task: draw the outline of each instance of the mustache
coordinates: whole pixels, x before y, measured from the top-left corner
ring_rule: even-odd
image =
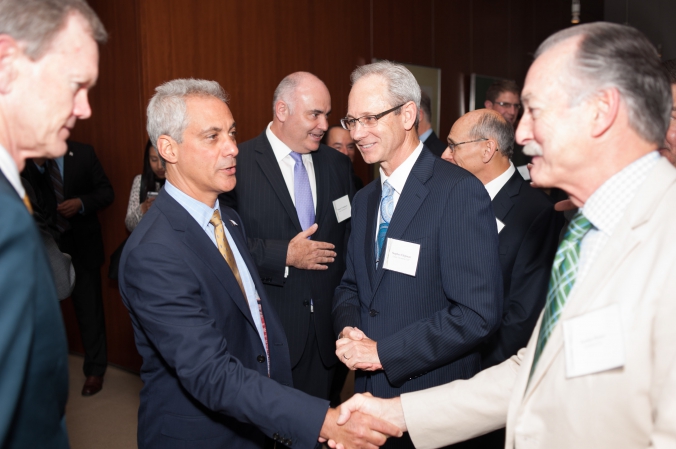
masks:
[[[526,144],[523,149],[523,153],[528,156],[542,156],[543,154],[542,148],[540,145],[533,141],[531,141]]]

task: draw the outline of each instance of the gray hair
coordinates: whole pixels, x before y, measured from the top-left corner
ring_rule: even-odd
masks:
[[[471,128],[469,132],[469,138],[473,140],[478,139],[493,139],[497,141],[498,148],[502,155],[509,158],[513,155],[514,141],[514,129],[512,125],[504,119],[501,115],[490,110],[481,109],[482,112],[476,122]]]
[[[283,101],[287,106],[290,113],[293,113],[293,103],[292,101],[293,93],[298,86],[301,78],[295,72],[285,77],[279,84],[275,90],[273,96],[273,101],[272,105],[273,111],[273,118],[275,114],[275,108],[278,101]]]
[[[25,52],[31,59],[36,60],[43,56],[56,35],[65,27],[68,17],[72,14],[78,14],[88,23],[92,38],[99,43],[104,43],[107,39],[107,32],[97,15],[84,0],[0,0],[0,34],[9,35],[17,41],[26,44]]]
[[[582,37],[568,72],[559,74],[562,83],[566,85],[571,105],[575,105],[602,89],[613,87],[617,89],[628,108],[629,126],[646,141],[657,144],[663,142],[669,122],[672,105],[671,90],[664,71],[660,64],[657,52],[650,42],[641,32],[629,26],[602,22],[574,26],[558,32],[546,39],[539,47],[535,54],[536,58],[563,41],[576,36]]]
[[[421,99],[421,90],[417,81],[413,75],[405,66],[384,60],[378,62],[361,66],[354,70],[351,75],[351,81],[353,85],[360,79],[365,76],[376,75],[383,77],[388,83],[388,100],[393,107],[397,105],[413,101],[419,111]],[[417,128],[419,121],[419,113],[417,112],[414,126]],[[398,116],[401,111],[400,109],[393,113]]]
[[[152,144],[156,149],[158,140],[161,135],[168,135],[177,142],[182,144],[184,132],[189,123],[185,98],[193,96],[200,97],[214,97],[228,104],[228,95],[218,82],[192,78],[190,79],[177,79],[163,83],[155,89],[155,94],[151,99],[147,108],[147,131]],[[166,162],[160,157],[163,164]]]

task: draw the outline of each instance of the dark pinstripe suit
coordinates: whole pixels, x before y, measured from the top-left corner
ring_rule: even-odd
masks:
[[[350,159],[332,148],[322,145],[312,153],[317,193],[316,222],[319,226],[317,232],[312,236],[313,240],[333,243],[338,257],[323,271],[303,270],[290,267],[288,277],[284,278],[286,256],[289,241],[302,231],[294,205],[269,141],[265,132],[257,137],[239,145],[239,154],[237,158],[237,184],[235,189],[221,196],[221,201],[236,210],[240,214],[249,238],[249,248],[254,258],[268,295],[282,321],[288,340],[292,367],[296,366],[302,358],[309,331],[312,327],[310,301],[314,304],[314,324],[321,360],[328,367],[338,362],[335,356],[335,336],[332,331],[331,316],[331,306],[334,291],[344,273],[347,241],[350,229],[350,218],[338,224],[332,201],[347,195],[352,202],[354,191]],[[309,385],[314,381],[311,377],[295,387],[308,392],[314,391]]]
[[[374,181],[355,195],[352,216],[352,232],[348,246],[347,269],[334,299],[334,330],[337,334],[346,326],[357,326],[377,343],[378,355],[384,370],[373,373],[357,371],[355,390],[368,391],[377,396],[386,398],[446,383],[456,379],[471,377],[481,369],[478,347],[499,325],[502,307],[502,286],[498,253],[498,236],[489,196],[481,183],[467,171],[436,157],[425,148],[414,165],[399,199],[387,233],[387,237],[421,244],[416,277],[375,267],[374,244],[377,215],[381,193],[380,180]]]

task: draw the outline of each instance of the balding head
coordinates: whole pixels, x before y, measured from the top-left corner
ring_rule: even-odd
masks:
[[[328,116],[331,111],[331,103],[329,91],[324,83],[316,76],[307,72],[295,72],[285,77],[280,83],[274,93],[273,104],[273,122],[270,131],[294,152],[307,153],[318,149],[321,140],[328,127]]]
[[[502,115],[495,111],[488,109],[479,109],[466,114],[455,122],[448,136],[449,146],[442,155],[443,159],[465,168],[476,176],[485,184],[494,179],[505,171],[509,166],[509,159],[513,151],[514,135],[513,127]]]

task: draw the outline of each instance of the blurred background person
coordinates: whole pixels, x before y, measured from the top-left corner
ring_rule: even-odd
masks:
[[[432,115],[431,110],[431,100],[428,94],[421,90],[421,97],[419,115],[418,133],[420,141],[435,155],[441,157],[447,146],[445,143],[440,140],[432,128],[431,123],[431,119]]]
[[[662,146],[659,150],[660,154],[665,157],[676,167],[676,59],[672,59],[667,61],[663,62],[662,66],[666,69],[671,87],[673,103],[670,121],[665,140]]]
[[[324,136],[323,143],[328,146],[333,148],[346,155],[350,158],[350,160],[354,165],[354,161],[356,149],[356,145],[354,141],[350,136],[350,132],[344,129],[339,125],[332,125],[327,131]],[[356,191],[364,187],[363,181],[353,172],[352,176]]]
[[[133,231],[152,204],[160,189],[164,186],[165,180],[165,169],[160,159],[156,149],[152,144],[150,140],[148,140],[145,147],[143,162],[143,172],[135,177],[133,181],[125,221],[126,228],[131,232]]]

